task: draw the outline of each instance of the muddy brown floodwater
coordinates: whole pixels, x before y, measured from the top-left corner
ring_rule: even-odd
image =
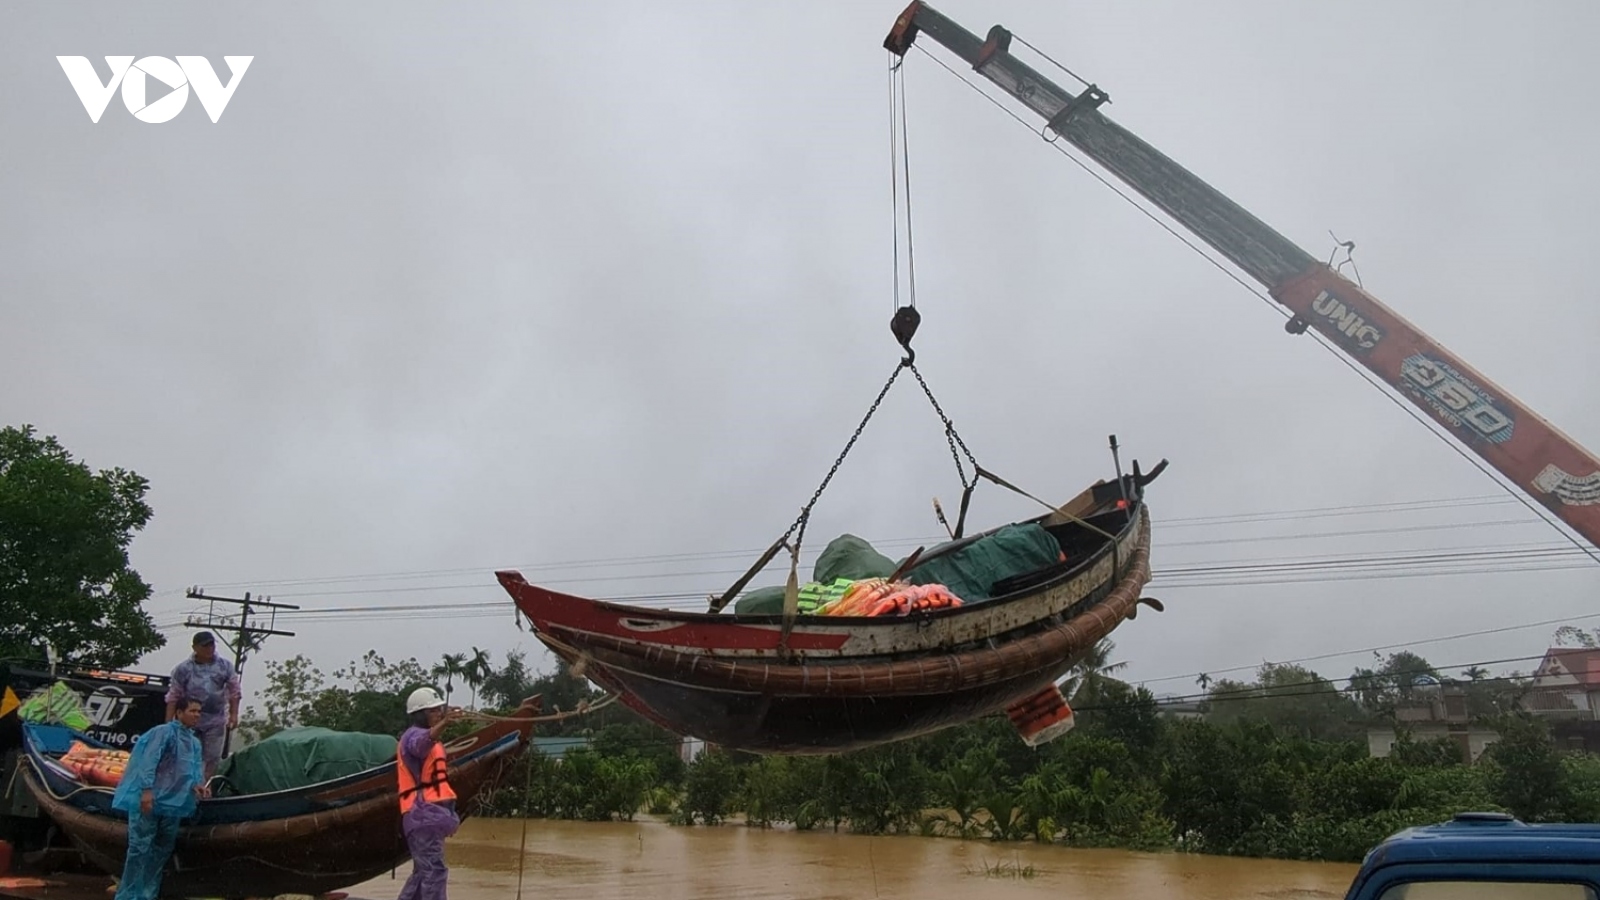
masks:
[[[660,822],[604,823],[528,820],[521,893],[530,900],[714,900],[718,898],[799,900],[1055,900],[1335,900],[1342,897],[1356,871],[1355,865],[1097,850],[909,836],[871,837],[843,833],[756,829],[738,825],[675,827]],[[506,900],[517,895],[522,820],[469,818],[447,845],[451,900]],[[348,890],[354,899],[394,900],[409,871],[410,865]]]

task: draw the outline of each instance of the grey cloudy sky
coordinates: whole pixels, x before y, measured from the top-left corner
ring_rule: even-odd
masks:
[[[310,608],[492,602],[445,620],[389,614],[303,620],[258,659],[307,653],[328,670],[372,647],[389,658],[538,645],[515,628],[495,567],[598,596],[721,590],[794,518],[893,366],[887,55],[880,45],[902,2],[716,3],[0,5],[0,422],[36,424],[96,467],[129,466],[150,478],[154,519],[132,548],[163,625],[193,610],[182,590],[253,591]],[[1130,457],[1173,464],[1151,491],[1157,567],[1562,544],[1562,538],[1309,338],[1285,335],[1279,316],[920,52],[906,71],[922,370],[981,463],[1038,494],[1063,499],[1111,470],[1105,436],[1116,432]],[[946,0],[937,7],[979,35],[998,21],[1111,93],[1110,115],[1318,256],[1350,238],[1367,288],[1587,446],[1600,449],[1600,315],[1590,262],[1600,231],[1600,131],[1591,114],[1600,76],[1590,45],[1600,20],[1594,4],[1151,2],[1089,6],[1021,0]],[[1262,585],[1151,588],[1169,607],[1118,629],[1118,657],[1157,691],[1192,690],[1193,673],[1595,612],[1600,563],[1563,569]],[[940,534],[929,499],[953,509],[960,489],[936,419],[910,380],[896,388],[817,508],[808,549],[848,529],[900,554]],[[196,102],[162,126],[136,122],[117,97],[92,125],[54,57],[124,55],[176,55],[256,57],[218,124]],[[1538,655],[1554,626],[1420,647],[1439,664]],[[1269,522],[1192,521],[1227,515],[1467,498],[1484,501],[1365,516],[1300,515]],[[986,527],[1036,510],[987,485],[974,501],[973,523]],[[178,627],[141,665],[163,671],[184,655],[188,632]],[[1316,664],[1326,675],[1346,676],[1361,654]]]

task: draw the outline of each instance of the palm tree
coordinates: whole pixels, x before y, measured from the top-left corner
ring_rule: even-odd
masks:
[[[1196,683],[1203,692],[1207,692],[1213,679],[1206,673],[1202,672],[1197,676]]]
[[[478,690],[493,673],[490,655],[485,651],[473,646],[471,657],[466,662],[462,669],[462,675],[466,683],[471,687],[472,693],[471,708],[476,710],[476,695]]]
[[[453,678],[457,675],[463,674],[467,655],[459,654],[444,654],[440,662],[431,669],[431,674],[435,677],[441,677],[445,679],[445,698],[447,703],[453,689]]]
[[[1073,667],[1061,688],[1072,706],[1092,705],[1100,696],[1110,673],[1126,667],[1127,662],[1109,663],[1109,658],[1116,645],[1108,637],[1096,643]]]

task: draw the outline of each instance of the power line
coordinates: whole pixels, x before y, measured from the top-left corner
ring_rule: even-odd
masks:
[[[1594,562],[1600,563],[1600,549],[1579,540],[1559,518],[1555,518],[1477,456],[1467,451],[1462,443],[1412,405],[1405,402],[1397,390],[1357,364],[1318,331],[1305,331],[1337,361],[1358,375],[1398,408],[1420,424],[1432,435],[1476,468],[1513,500],[1526,508]],[[1045,138],[1046,143],[1213,266],[1261,300],[1276,313],[1288,320],[1291,314],[1261,290],[1207,252],[1071,152],[1060,141]],[[913,46],[1033,133],[1044,136],[1019,115],[924,48]]]
[[[1254,561],[1158,567],[1152,583],[1164,586],[1237,586],[1260,583],[1285,583],[1280,581],[1238,580],[1244,577],[1324,572],[1343,573],[1349,577],[1309,579],[1313,581],[1365,580],[1356,575],[1406,577],[1421,574],[1477,574],[1484,565],[1496,566],[1492,571],[1538,571],[1593,567],[1586,564],[1568,566],[1560,564],[1579,555],[1569,548],[1552,545],[1523,545],[1523,549],[1493,547],[1466,551],[1394,551],[1314,558],[1288,558],[1273,562]],[[332,597],[499,588],[495,582],[482,581],[436,585],[380,586],[334,590],[289,592],[282,597]],[[708,569],[683,572],[650,572],[540,580],[546,586],[722,577],[739,573],[743,570]],[[692,599],[701,597],[706,591],[665,591],[608,598],[619,601]],[[1235,576],[1235,580],[1217,580],[1219,576]],[[1508,563],[1524,563],[1519,567],[1508,567]],[[1240,544],[1254,541],[1241,537]]]
[[[1253,684],[1221,690],[1210,690],[1184,695],[1170,696],[1162,699],[1175,703],[1192,702],[1236,695],[1260,698],[1295,695],[1277,693],[1280,688],[1344,684],[1349,685],[1364,678],[1393,679],[1416,676],[1437,677],[1439,671],[1540,660],[1544,659],[1544,654],[1530,656],[1514,657],[1454,664],[1432,666],[1427,669],[1416,669],[1387,672],[1373,670],[1357,675],[1331,678],[1319,676],[1313,679],[1268,686]],[[1278,666],[1294,665],[1286,662],[1270,664]]]
[[[510,565],[461,567],[439,569],[279,579],[257,579],[235,582],[212,582],[221,588],[263,584],[284,587],[357,581],[400,580],[480,573],[500,569],[539,571],[555,569],[603,568],[673,562],[686,562],[734,557],[747,558],[762,551],[746,549],[596,558],[559,562],[529,563]],[[1509,504],[1513,499],[1495,495],[1368,504],[1356,504],[1289,510],[1240,513],[1155,520],[1161,529],[1205,527],[1223,524],[1247,524],[1455,509]],[[931,534],[919,537],[897,538],[875,542],[879,547],[913,546],[946,540],[948,535]],[[1494,527],[1510,524],[1532,524],[1534,520],[1495,520],[1486,522],[1452,523],[1447,528]],[[1374,531],[1369,533],[1400,533],[1409,529],[1400,528],[1386,532]],[[1189,546],[1198,544],[1181,542],[1162,546]],[[822,550],[814,548],[804,555],[819,555]],[[1436,526],[1411,526],[1416,530],[1427,530]],[[1325,536],[1313,533],[1301,535],[1308,538]],[[160,594],[174,594],[178,591],[164,591]]]

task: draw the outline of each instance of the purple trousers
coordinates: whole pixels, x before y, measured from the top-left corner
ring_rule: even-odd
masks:
[[[402,827],[413,862],[413,870],[399,894],[397,900],[445,900],[448,871],[444,858],[444,841],[458,829],[459,820],[452,807],[425,802],[419,798],[412,808],[402,816]]]

